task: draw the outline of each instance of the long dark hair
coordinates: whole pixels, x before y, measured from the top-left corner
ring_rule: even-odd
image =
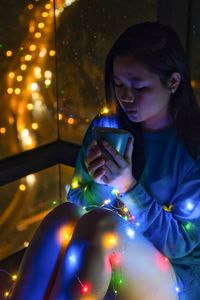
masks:
[[[181,76],[181,81],[178,88],[175,93],[171,95],[169,106],[169,111],[174,122],[174,125],[182,142],[192,157],[195,159],[200,149],[200,112],[191,85],[183,46],[176,32],[169,26],[163,25],[156,22],[144,22],[129,27],[126,31],[121,34],[110,50],[107,56],[105,66],[105,91],[107,103],[113,106],[113,103],[122,126],[123,127],[133,132],[135,136],[135,154],[137,157],[136,167],[137,178],[140,175],[144,161],[141,158],[142,151],[141,124],[130,122],[115,98],[113,83],[113,61],[116,56],[124,56],[133,55],[135,59],[144,64],[148,70],[158,75],[163,85],[166,86],[169,79],[173,72],[178,72]]]

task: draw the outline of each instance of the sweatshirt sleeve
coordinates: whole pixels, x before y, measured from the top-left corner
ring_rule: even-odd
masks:
[[[175,258],[180,258],[187,255],[196,247],[200,244],[200,171],[198,165],[194,162],[182,179],[168,206],[163,206],[147,192],[143,186],[139,183],[131,190],[119,197],[125,204],[130,212],[135,218],[137,222],[139,231],[145,235],[163,254],[172,259]]]
[[[117,197],[112,193],[113,189],[106,185],[96,183],[87,171],[84,161],[86,154],[87,148],[92,141],[92,128],[95,126],[100,126],[105,125],[105,120],[104,123],[102,117],[99,122],[97,117],[95,118],[89,127],[86,133],[81,147],[78,155],[70,189],[67,196],[68,201],[73,202],[80,205],[85,207],[88,209],[93,208],[96,206],[101,206],[105,200],[115,201],[113,200]],[[110,125],[107,120],[106,126]]]

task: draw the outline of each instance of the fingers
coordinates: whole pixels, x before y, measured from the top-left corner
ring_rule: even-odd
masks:
[[[132,162],[132,156],[134,141],[134,137],[132,136],[130,136],[128,140],[128,142],[126,148],[124,157],[127,162],[130,163]]]
[[[88,171],[90,174],[94,174],[98,169],[103,167],[105,163],[105,160],[101,158],[97,159],[96,159],[89,164],[88,167]]]
[[[126,163],[124,159],[119,153],[116,149],[113,148],[111,144],[110,145],[107,141],[103,141],[103,144],[106,149],[111,155],[113,158],[114,162],[116,162],[118,166],[123,167],[124,167]]]
[[[85,160],[86,165],[88,165],[96,159],[102,155],[102,154],[99,147],[98,148],[97,143],[94,139],[91,144],[88,147],[86,155]]]

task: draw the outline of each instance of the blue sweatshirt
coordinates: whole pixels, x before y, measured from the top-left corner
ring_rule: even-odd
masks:
[[[170,259],[177,275],[180,293],[180,299],[195,300],[200,299],[200,168],[198,162],[193,160],[182,144],[173,127],[169,127],[157,132],[143,134],[144,141],[145,161],[145,166],[141,178],[135,187],[127,192],[119,196],[120,200],[125,204],[130,212],[136,219],[139,224],[139,230],[147,239],[151,241],[158,250]],[[116,196],[112,193],[113,188],[100,184],[95,183],[87,171],[84,162],[87,147],[92,142],[92,127],[99,126],[119,128],[119,125],[115,117],[100,116],[95,118],[88,129],[82,144],[77,161],[71,187],[68,196],[68,200],[87,207],[101,206],[106,198],[115,201]]]

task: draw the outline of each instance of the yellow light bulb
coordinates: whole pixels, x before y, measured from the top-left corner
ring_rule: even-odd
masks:
[[[41,23],[38,23],[38,28],[42,29],[43,27],[44,29],[45,25],[43,22],[39,22]]]
[[[6,299],[9,295],[9,292],[7,290],[4,294],[4,296]]]
[[[50,50],[49,53],[50,56],[55,56],[56,53],[55,50]]]
[[[107,107],[103,107],[101,111],[99,112],[102,114],[108,114],[109,113],[109,109]]]
[[[32,123],[31,127],[33,128],[31,129],[37,130],[39,126],[38,127],[38,123]]]
[[[8,74],[9,78],[14,78],[15,77],[15,73],[13,72],[11,72]]]
[[[33,108],[33,104],[32,103],[28,103],[27,105],[27,109],[30,110],[34,109]]]
[[[27,65],[26,64],[22,64],[20,67],[22,71],[25,71],[27,69]]]
[[[23,80],[23,76],[19,75],[17,77],[17,81],[20,82]]]
[[[17,278],[17,275],[15,274],[13,276],[12,274],[12,279],[14,282]]]
[[[0,133],[3,134],[7,133],[6,132],[6,128],[5,127],[1,127],[0,129]]]
[[[67,119],[67,123],[70,125],[73,125],[75,122],[74,118],[71,117]]]
[[[109,249],[117,245],[118,243],[118,238],[116,234],[112,233],[107,233],[103,235],[102,240],[102,244],[105,249]]]
[[[12,94],[13,92],[13,88],[8,88],[7,91],[8,94]]]
[[[48,17],[49,13],[48,15],[48,12],[44,12],[41,14],[43,15],[41,16],[45,18]]]
[[[35,31],[35,26],[31,24],[29,27],[29,32],[32,33]]]
[[[28,4],[28,9],[31,10],[33,9],[33,4]]]
[[[63,117],[61,113],[58,114],[58,119],[61,120],[63,119]]]
[[[14,91],[16,95],[19,95],[21,93],[21,89],[20,88],[16,88]]]
[[[19,186],[19,190],[24,191],[26,190],[26,186],[24,184],[20,184]]]
[[[31,44],[33,45],[30,45],[29,49],[31,50],[29,51],[35,51],[37,47],[35,44]]]
[[[24,242],[24,247],[28,247],[29,246],[29,242],[27,241]]]
[[[40,33],[42,32],[36,32],[35,35],[36,38],[40,38],[42,34]]]
[[[8,57],[11,57],[12,55],[12,51],[10,50],[9,49],[6,53],[7,58]]]
[[[24,59],[27,61],[29,61],[33,58],[32,57],[30,54],[26,54],[28,55],[25,55]]]
[[[48,2],[45,6],[45,8],[49,10],[51,8],[51,4],[49,3]]]
[[[73,178],[72,183],[72,188],[74,188],[74,189],[79,187],[79,183],[77,178]]]

